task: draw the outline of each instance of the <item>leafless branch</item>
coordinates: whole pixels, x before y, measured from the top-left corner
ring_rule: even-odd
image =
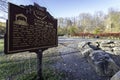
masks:
[[[7,13],[8,5],[7,0],[0,0],[0,11],[2,11],[6,13]]]
[[[6,18],[1,16],[0,15],[0,19],[6,20]]]

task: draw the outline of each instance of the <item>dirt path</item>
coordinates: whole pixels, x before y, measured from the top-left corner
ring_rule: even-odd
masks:
[[[63,47],[59,49],[60,54],[61,56],[61,60],[57,62],[54,66],[55,68],[65,73],[65,79],[63,80],[109,80],[109,78],[105,77],[101,77],[97,75],[92,66],[87,62],[86,58],[83,58],[81,54],[77,48],[77,43],[69,43],[71,44],[63,45]]]

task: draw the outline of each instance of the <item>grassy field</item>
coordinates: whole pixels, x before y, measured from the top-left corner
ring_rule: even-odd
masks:
[[[36,55],[35,53],[23,52],[24,53],[19,53],[7,55],[0,55],[0,80],[10,80],[8,79],[13,80],[35,80],[37,76],[37,62]],[[53,64],[61,58],[57,57],[52,57],[55,56],[59,55],[59,53],[53,48],[52,48],[48,50],[46,50],[43,54],[43,79],[46,80],[61,80],[61,78],[65,75],[62,72],[60,73],[55,69],[51,66]],[[3,53],[4,47],[4,40],[2,39],[0,39],[0,53]]]
[[[36,64],[36,58],[35,58],[31,56],[30,59],[24,59],[26,58],[17,57],[21,54],[19,52],[18,56],[13,54],[9,55],[1,55],[0,58],[0,80],[10,79],[15,80],[23,80],[20,78],[25,78],[25,75],[27,75],[36,71],[36,66],[37,62]]]
[[[0,53],[2,53],[4,49],[4,40],[2,39],[0,39]]]

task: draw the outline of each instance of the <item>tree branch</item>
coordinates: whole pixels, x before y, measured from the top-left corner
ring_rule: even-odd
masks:
[[[0,15],[0,19],[6,20],[6,18],[1,16]]]

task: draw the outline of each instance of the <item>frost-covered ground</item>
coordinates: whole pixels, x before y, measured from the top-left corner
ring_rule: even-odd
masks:
[[[55,62],[54,65],[51,66],[53,67],[59,71],[64,73],[64,77],[63,80],[109,80],[110,77],[102,77],[97,75],[94,69],[91,64],[90,65],[88,61],[87,63],[87,59],[82,57],[81,52],[82,51],[78,48],[78,44],[79,42],[83,43],[81,42],[92,41],[97,41],[97,39],[88,39],[72,38],[60,38],[59,40],[59,44],[57,48],[52,48],[52,52],[54,50],[58,52],[56,56],[58,56],[61,58]]]

